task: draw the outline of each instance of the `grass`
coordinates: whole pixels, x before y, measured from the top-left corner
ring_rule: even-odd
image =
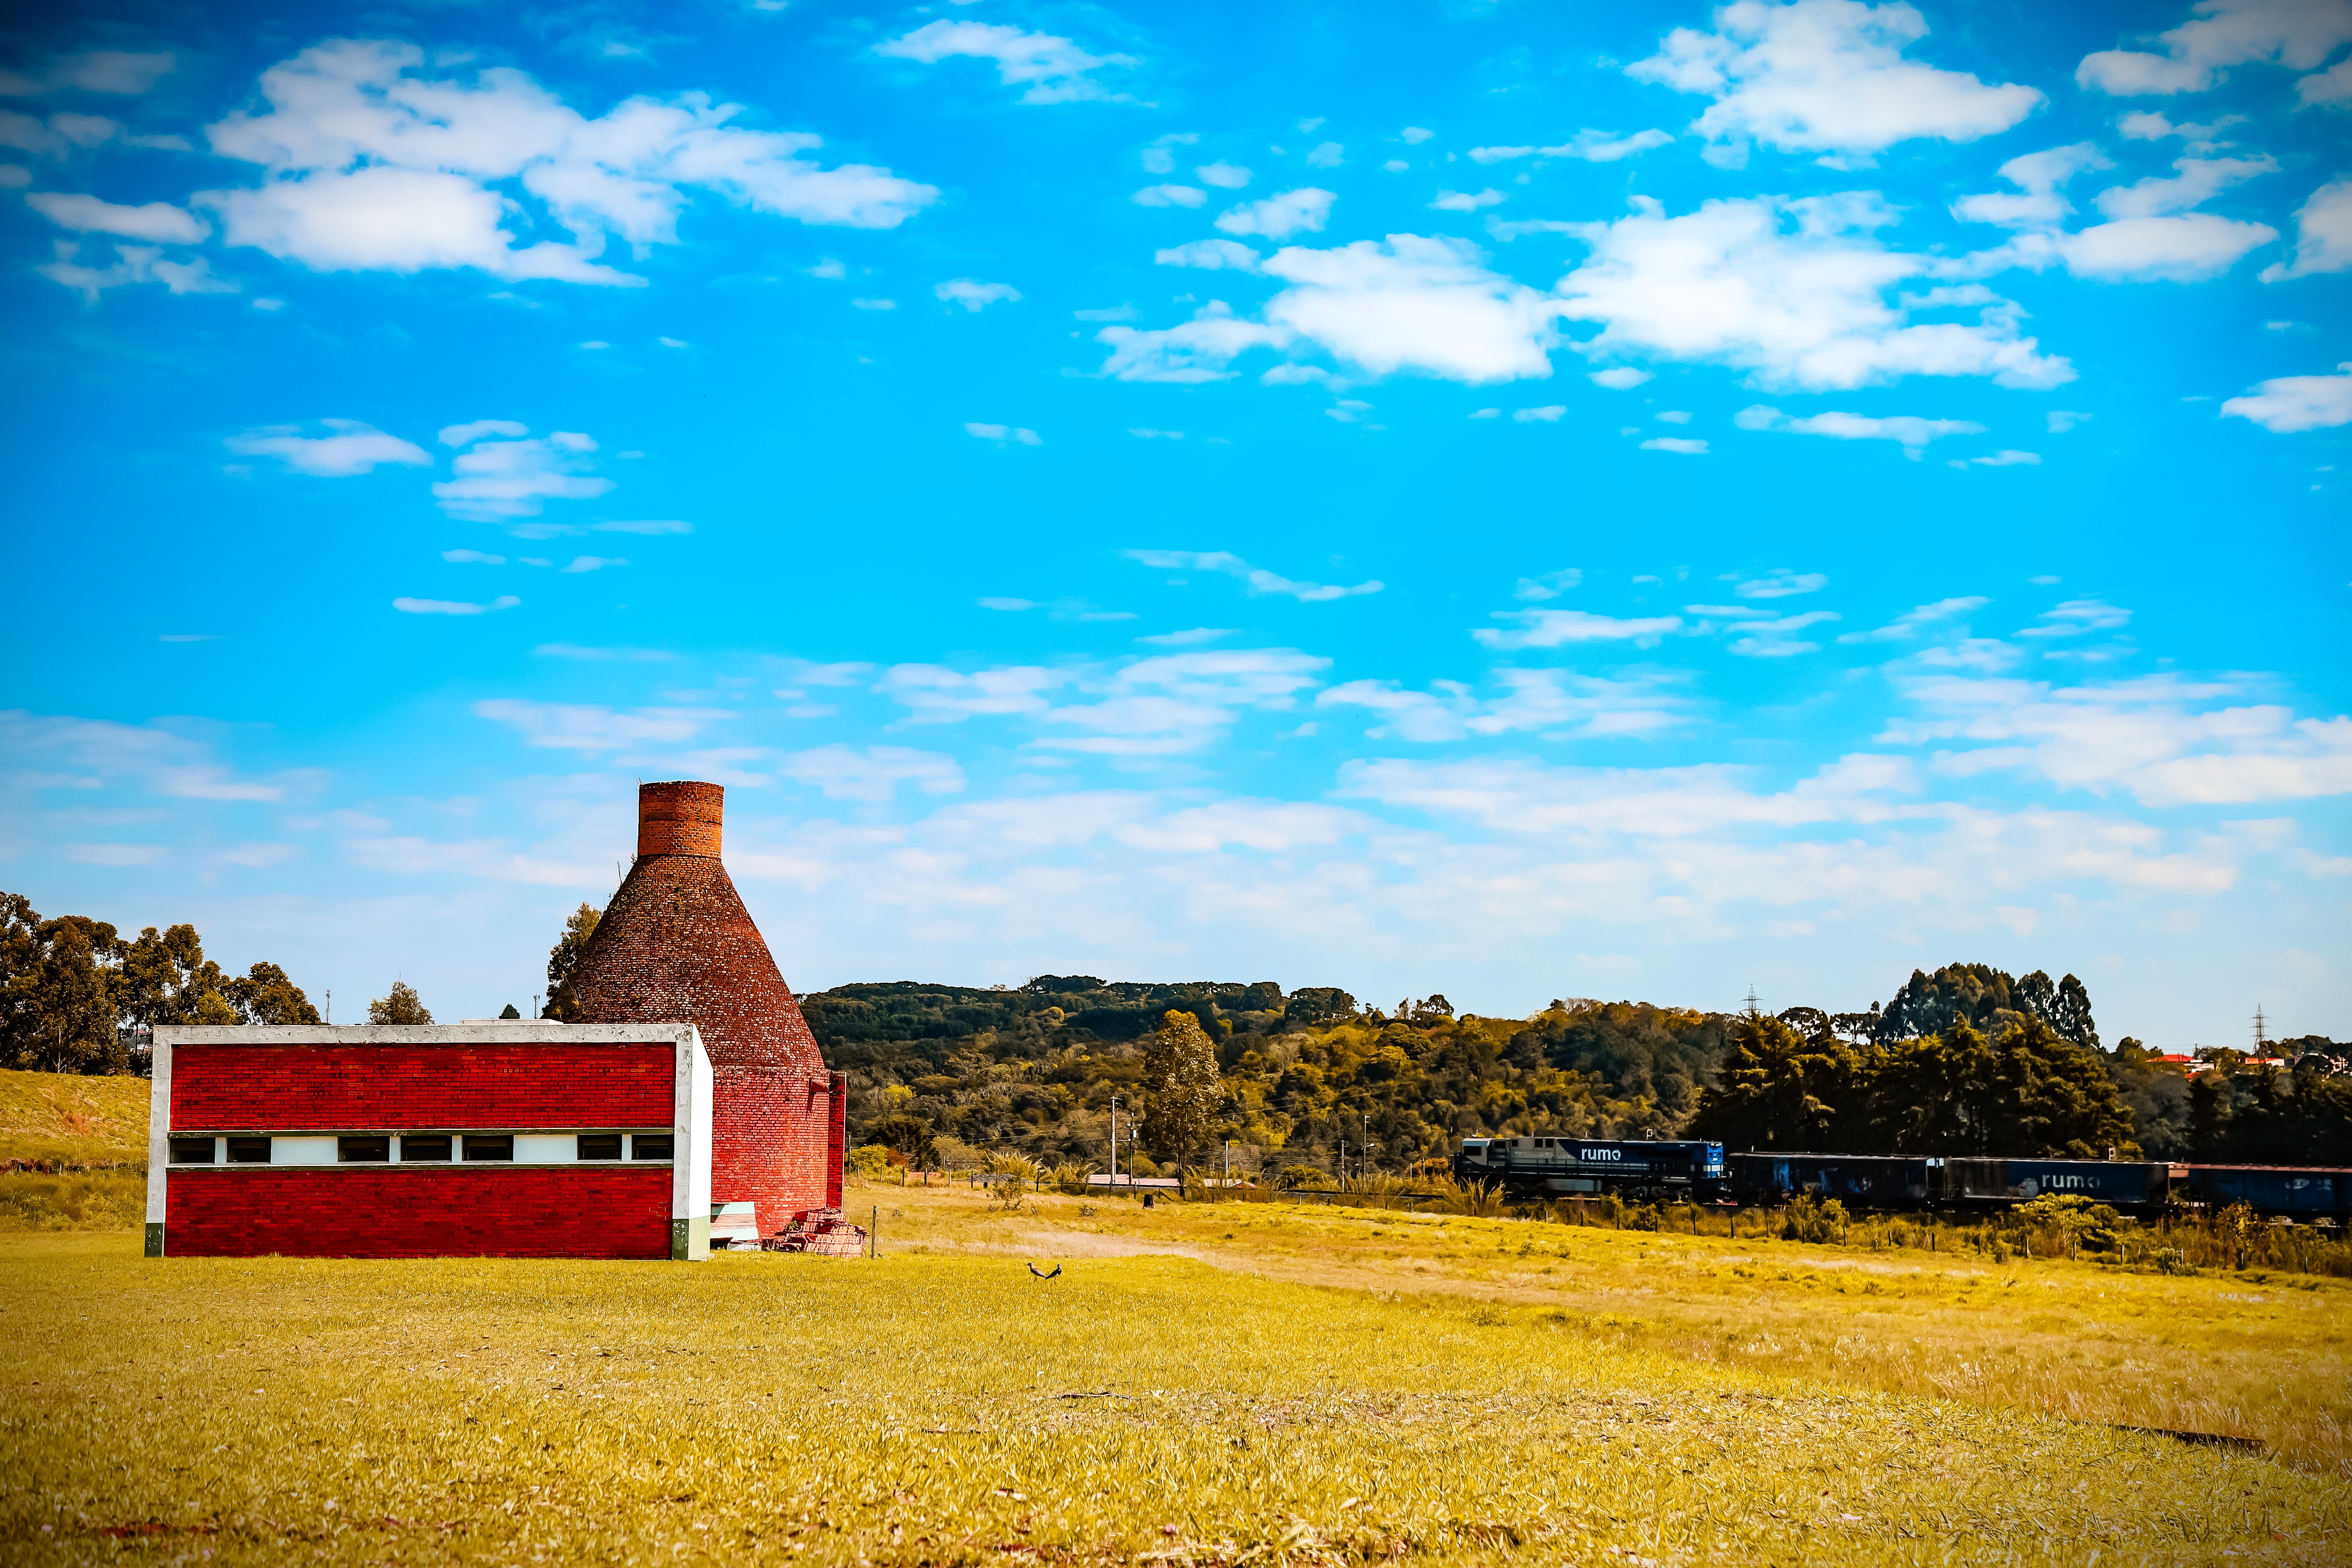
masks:
[[[87,1077],[0,1069],[0,1233],[117,1228],[140,1226],[144,1218],[150,1080],[126,1077]]]
[[[1339,1561],[1416,1555],[1473,1564],[1522,1561],[1881,1564],[1992,1561],[2340,1562],[2352,1505],[2336,1477],[2009,1406],[1885,1392],[1847,1376],[1791,1375],[1749,1354],[1691,1355],[1605,1268],[1582,1288],[1615,1295],[1605,1310],[1470,1287],[1469,1269],[1520,1268],[1508,1222],[1458,1222],[1403,1234],[1394,1221],[1201,1207],[1054,1215],[992,1215],[977,1197],[889,1192],[879,1261],[726,1254],[700,1266],[504,1261],[141,1260],[133,1234],[0,1237],[0,1294],[14,1331],[0,1340],[0,1538],[16,1562],[410,1563]],[[1402,1268],[1390,1285],[1318,1285],[1288,1279],[1349,1223]],[[1414,1256],[1462,1270],[1447,1289],[1407,1289]],[[1261,1271],[1135,1250],[1216,1246]],[[1015,1250],[1058,1255],[1064,1277],[1034,1280]],[[2018,1316],[2007,1298],[1978,1313],[1985,1326]]]
[[[852,1194],[852,1204],[880,1207],[885,1247],[943,1253],[1087,1256],[1167,1248],[1287,1282],[1411,1295],[1433,1294],[1561,1314],[1587,1332],[1717,1366],[2030,1412],[2074,1421],[2253,1437],[2284,1463],[2352,1480],[2352,1281],[2260,1271],[2178,1277],[2053,1258],[1990,1262],[1984,1254],[1845,1247],[1482,1218],[1255,1204],[1162,1204],[1149,1212],[1124,1199],[1032,1198],[1017,1216],[961,1189],[875,1186]]]

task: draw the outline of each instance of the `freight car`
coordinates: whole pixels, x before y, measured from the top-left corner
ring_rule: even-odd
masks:
[[[2190,1201],[2215,1210],[2242,1201],[2260,1213],[2305,1220],[2329,1219],[2337,1224],[2352,1223],[2352,1169],[2263,1166],[2228,1166],[2192,1164],[2184,1168],[2186,1194]]]
[[[1731,1194],[1742,1204],[1776,1203],[1803,1193],[1836,1199],[1851,1206],[1879,1208],[1979,1208],[2005,1206],[2046,1194],[2078,1194],[2129,1213],[2153,1213],[2179,1199],[2186,1168],[2159,1163],[1744,1152],[1729,1157]]]
[[[1597,1141],[1555,1136],[1533,1136],[1502,1139],[1466,1139],[1451,1165],[1457,1180],[1497,1183],[1513,1196],[1558,1196],[1612,1193],[1633,1198],[1715,1202],[1724,1194],[1727,1173],[1721,1143],[1693,1141],[1658,1142]]]

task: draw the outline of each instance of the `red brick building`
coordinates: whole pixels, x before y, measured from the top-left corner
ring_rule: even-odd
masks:
[[[720,860],[724,788],[709,783],[674,782],[640,786],[637,856],[564,989],[568,1018],[613,1025],[677,1021],[692,1023],[708,1049],[714,1073],[711,1192],[715,1203],[753,1202],[761,1235],[774,1236],[803,1213],[839,1206],[846,1091],[842,1075],[828,1072],[803,1014]]]
[[[146,1244],[148,1256],[467,1256],[698,1259],[709,1256],[713,1073],[702,1042],[690,1024],[571,1026],[520,1022],[450,1026],[286,1027],[196,1026],[158,1028],[154,1037]]]

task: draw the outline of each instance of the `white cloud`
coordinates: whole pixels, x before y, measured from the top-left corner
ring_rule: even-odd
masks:
[[[1286,710],[1296,707],[1296,693],[1313,685],[1330,660],[1290,649],[1205,650],[1151,656],[1120,668],[1103,689],[1098,701],[1052,708],[1041,721],[1087,731],[1081,735],[1042,739],[1035,743],[1053,749],[1112,755],[1156,755],[1195,750],[1218,737],[1242,710]]]
[[[807,277],[826,280],[838,280],[846,278],[846,265],[837,258],[824,258],[803,270]]]
[[[1307,339],[1373,375],[1412,371],[1475,384],[1524,378],[1547,378],[1559,301],[1487,269],[1477,247],[1459,239],[1391,234],[1384,242],[1362,241],[1328,250],[1287,247],[1265,260],[1263,270],[1293,285],[1265,305],[1265,321],[1285,337]]]
[[[542,702],[514,699],[494,699],[477,701],[471,710],[477,716],[510,726],[530,746],[587,752],[625,752],[681,745],[694,741],[707,727],[734,718],[728,710],[704,708],[652,707],[624,710],[606,706]]]
[[[1562,314],[1603,325],[1583,351],[1603,356],[1640,353],[1731,364],[1765,384],[1844,389],[1913,374],[1989,376],[2002,385],[2044,388],[2074,378],[2071,366],[2017,334],[2015,308],[1987,295],[1976,322],[1911,323],[1885,296],[1901,279],[1940,268],[1937,258],[1889,251],[1872,234],[1895,216],[1874,194],[1852,193],[1838,197],[1716,199],[1678,218],[1643,198],[1633,216],[1579,227],[1592,254],[1559,284]]]
[[[2325,106],[2333,107],[2352,102],[2352,58],[2348,58],[2324,72],[2304,77],[2297,83],[2299,96],[2306,107]]]
[[[1489,188],[1476,193],[1442,192],[1429,205],[1433,210],[1469,213],[1500,204],[1509,198],[1503,193]]]
[[[582,574],[598,571],[612,566],[625,566],[631,563],[625,558],[611,558],[584,554],[576,556],[560,571],[565,574]]]
[[[1211,572],[1241,579],[1253,594],[1288,596],[1309,604],[1381,592],[1385,585],[1376,579],[1347,586],[1291,580],[1255,566],[1227,552],[1192,552],[1131,549],[1122,552],[1127,557],[1158,570]]]
[[[1837,640],[1842,644],[1910,641],[1922,630],[1985,607],[1990,601],[1979,596],[1954,596],[1916,607],[1874,631],[1842,634]]]
[[[2104,279],[2193,281],[2220,275],[2252,250],[2277,237],[2277,231],[2263,224],[2228,219],[2216,215],[2201,213],[2178,216],[2126,218],[2099,225],[2058,238],[2057,247],[2070,271],[2081,277]]]
[[[2228,187],[2261,174],[2275,172],[2278,166],[2269,156],[2248,159],[2184,157],[2175,161],[2173,178],[2151,177],[2101,192],[2095,200],[2101,212],[2111,218],[2152,217],[2189,212]]]
[[[1843,618],[1834,612],[1817,610],[1783,616],[1727,621],[1720,629],[1740,635],[1727,646],[1731,653],[1745,658],[1783,658],[1817,650],[1820,644],[1798,639],[1801,633],[1815,625]],[[1716,606],[1685,606],[1694,613],[1716,612]]]
[[[1247,185],[1252,178],[1252,170],[1220,161],[1195,169],[1195,175],[1202,184],[1223,189],[1238,189]]]
[[[2117,49],[2095,52],[2080,61],[2075,77],[2080,85],[2120,96],[2168,95],[2208,90],[2229,66],[2272,61],[2295,70],[2311,70],[2352,36],[2352,7],[2338,0],[2201,0],[2192,7],[2192,19],[2158,37],[2165,53]]]
[[[1345,163],[1345,146],[1338,142],[1326,142],[1317,145],[1307,153],[1305,161],[1309,168],[1322,169],[1339,167]]]
[[[1550,599],[1580,584],[1582,574],[1579,568],[1566,568],[1534,578],[1520,578],[1515,587],[1513,596],[1523,601],[1542,601]]]
[[[1179,430],[1170,430],[1149,427],[1129,427],[1129,434],[1141,439],[1183,440],[1185,433]]]
[[[1466,816],[1485,828],[1518,835],[1626,835],[1640,838],[1684,838],[1742,827],[1788,828],[1816,824],[1885,822],[1904,810],[1885,798],[1916,790],[1916,771],[1907,758],[1864,754],[1841,758],[1785,792],[1760,795],[1744,785],[1752,770],[1720,764],[1654,769],[1553,768],[1518,761],[1422,762],[1386,760],[1350,763],[1342,771],[1341,793],[1443,815]]]
[[[976,312],[995,302],[1017,302],[1024,297],[1019,290],[1007,284],[983,281],[969,279],[957,279],[938,283],[933,289],[935,297],[943,302],[960,305],[968,312]]]
[[[1215,227],[1230,235],[1254,235],[1278,241],[1300,232],[1321,232],[1336,197],[1334,193],[1312,186],[1278,194],[1260,201],[1238,206],[1218,216]]]
[[[645,536],[664,536],[687,534],[695,531],[692,523],[678,520],[626,520],[607,521],[586,525],[587,531],[615,532]]]
[[[249,431],[226,440],[226,448],[241,456],[265,456],[278,458],[289,470],[317,477],[340,478],[366,474],[381,464],[431,466],[432,457],[416,445],[358,421],[329,419],[319,422],[333,433],[321,437],[303,437],[299,426],[277,426]]]
[[[508,521],[539,516],[547,500],[592,500],[612,490],[614,482],[589,472],[597,443],[583,433],[558,431],[542,439],[528,438],[527,427],[511,421],[484,420],[446,428],[439,434],[443,444],[465,448],[453,460],[454,479],[431,486],[444,510],[451,516],[478,521]]]
[[[2039,455],[2029,451],[2014,449],[2004,449],[1995,453],[1961,459],[1951,459],[1950,465],[1958,469],[1975,466],[1989,467],[2031,466],[2039,465],[2042,460]]]
[[[1536,422],[1557,423],[1568,411],[1565,405],[1545,405],[1515,410],[1511,416],[1515,422],[1527,423]]]
[[[1773,599],[1815,593],[1827,586],[1829,579],[1822,573],[1797,573],[1786,568],[1779,568],[1759,578],[1739,582],[1734,588],[1735,596],[1745,599]]]
[[[1206,203],[1206,194],[1197,187],[1172,184],[1162,184],[1139,189],[1131,195],[1130,201],[1137,205],[1154,207],[1178,206],[1195,209]]]
[[[984,596],[974,601],[981,607],[1003,613],[1019,613],[1041,607],[1039,602],[1024,598],[999,596]]]
[[[1916,458],[1930,442],[1948,436],[1982,433],[1986,427],[1975,422],[1906,416],[1873,416],[1834,410],[1800,418],[1790,418],[1776,409],[1759,405],[1742,410],[1733,417],[1736,426],[1748,430],[1777,430],[1850,440],[1889,440],[1903,445],[1906,456]]]
[[[2041,638],[2064,638],[2099,631],[2118,629],[2128,623],[2131,612],[2095,599],[2066,601],[2038,616],[2041,625],[2020,631],[2020,637]]]
[[[676,241],[676,223],[692,188],[709,190],[751,209],[814,224],[892,228],[936,198],[937,190],[864,164],[823,168],[804,158],[823,139],[802,132],[759,132],[728,124],[740,110],[691,93],[669,101],[637,97],[591,121],[517,69],[492,67],[470,83],[419,76],[424,52],[405,43],[342,39],[317,46],[262,73],[263,114],[236,113],[208,129],[214,153],[263,168],[262,185],[197,193],[195,202],[219,213],[227,244],[249,247],[320,270],[471,268],[501,277],[615,285],[644,281],[596,262],[609,238],[643,249]],[[572,238],[520,246],[509,227],[511,181]]]
[[[1237,241],[1227,239],[1202,239],[1155,251],[1154,263],[1210,270],[1231,270],[1253,273],[1258,271],[1262,258],[1256,250]]]
[[[1188,647],[1236,635],[1236,628],[1193,627],[1169,633],[1139,637],[1136,640],[1147,644],[1168,647]]]
[[[157,80],[175,68],[176,58],[173,53],[100,50],[61,57],[38,77],[13,71],[0,72],[0,96],[33,96],[59,88],[112,95],[139,96],[150,91]]]
[[[473,616],[501,611],[519,606],[521,601],[514,595],[501,595],[489,602],[480,603],[406,597],[396,597],[392,602],[394,609],[402,613],[426,615]]]
[[[1357,680],[1328,689],[1317,696],[1318,708],[1356,707],[1380,717],[1370,736],[1431,743],[1539,729],[1562,737],[1616,738],[1651,736],[1685,722],[1685,703],[1649,682],[1612,680],[1558,669],[1500,668],[1492,673],[1505,689],[1497,696],[1483,700],[1459,682],[1439,682],[1429,691],[1407,691],[1388,681]]]
[[[79,242],[54,241],[54,260],[37,265],[36,272],[81,294],[86,300],[94,304],[106,289],[153,282],[163,284],[174,295],[237,292],[240,285],[213,274],[207,261],[200,257],[185,261],[171,259],[157,247],[125,244],[115,245],[116,260],[109,267],[95,267],[80,259],[82,248]]]
[[[89,195],[37,192],[26,195],[26,204],[60,226],[77,232],[97,232],[164,243],[192,244],[202,240],[208,232],[205,225],[185,209],[160,201],[135,206],[112,204]]]
[[[1619,366],[1591,374],[1589,377],[1594,384],[1612,390],[1629,390],[1643,384],[1653,379],[1652,374],[1629,366]]]
[[[1139,153],[1139,164],[1148,174],[1163,174],[1171,173],[1176,166],[1175,147],[1197,144],[1199,138],[1196,133],[1169,133],[1156,139]]]
[[[2274,433],[2292,433],[2352,424],[2352,361],[2339,366],[2339,374],[2278,377],[2260,383],[2254,392],[2229,399],[2220,406],[2221,415],[2246,418]]]
[[[1650,129],[1622,137],[1604,132],[1588,129],[1580,131],[1566,143],[1551,146],[1490,146],[1472,148],[1467,154],[1474,162],[1483,164],[1525,158],[1570,158],[1597,163],[1618,161],[1643,151],[1670,143],[1675,138],[1664,131]]]
[[[1399,133],[1400,139],[1411,145],[1417,145],[1433,138],[1436,132],[1429,129],[1417,126],[1407,126]]]
[[[897,310],[897,300],[887,298],[854,298],[849,301],[854,309],[871,311],[885,311]]]
[[[440,444],[453,447],[463,447],[486,436],[519,437],[529,435],[529,426],[514,421],[497,419],[485,419],[445,426],[437,432],[436,438]]]
[[[1490,618],[1508,623],[1510,629],[1483,627],[1472,629],[1473,638],[1486,647],[1504,651],[1555,647],[1577,643],[1626,641],[1641,647],[1652,646],[1663,637],[1679,631],[1685,625],[1679,616],[1618,618],[1576,611],[1534,609],[1490,612]]]
[[[908,710],[910,723],[955,723],[971,717],[1043,712],[1050,706],[1043,693],[1071,683],[1073,673],[1037,667],[1001,667],[968,674],[935,665],[910,664],[895,666],[885,671],[876,689]]]
[[[2210,706],[2241,694],[2235,685],[2158,676],[2100,685],[2062,688],[2026,681],[1936,677],[1902,683],[1920,716],[1897,722],[1882,740],[1904,742],[1966,741],[1981,744],[1939,756],[1940,766],[1963,774],[1995,769],[2027,768],[2063,786],[2105,792],[2120,787],[2148,806],[2228,804],[2315,797],[2352,792],[2352,719],[2297,720],[2289,710],[2273,705]]]
[[[77,151],[95,147],[125,135],[125,129],[120,122],[105,117],[69,112],[52,114],[46,122],[36,118],[10,111],[0,111],[0,144],[46,157],[65,157]]]
[[[2020,186],[2022,194],[1991,193],[1965,196],[1951,204],[1952,215],[1964,220],[2011,227],[2044,227],[2058,225],[2074,208],[2059,192],[2076,174],[2114,165],[2092,142],[2077,142],[2013,158],[2000,166],[2000,176]]]
[[[1968,142],[2011,128],[2043,102],[2043,94],[2021,84],[1989,85],[1969,73],[1945,70],[1902,58],[1905,50],[1929,32],[1922,14],[1907,4],[1863,5],[1853,0],[1797,0],[1791,5],[1738,0],[1717,10],[1715,34],[1676,27],[1655,55],[1627,67],[1628,74],[1716,100],[1690,129],[1724,145],[1741,145],[1748,139],[1788,152],[1871,153],[1904,140],[1925,137]]]
[[[1232,359],[1252,348],[1278,345],[1287,341],[1287,334],[1278,329],[1236,318],[1223,301],[1212,300],[1189,321],[1170,329],[1143,330],[1119,325],[1105,327],[1096,336],[1112,350],[1100,373],[1123,381],[1186,384],[1224,379],[1234,374],[1226,368]]]
[[[870,746],[862,751],[840,743],[793,754],[777,770],[783,775],[815,787],[830,798],[880,804],[889,802],[900,783],[911,783],[926,794],[936,795],[962,792],[968,783],[963,769],[950,755],[897,746]]]
[[[1003,444],[1012,443],[1033,447],[1043,446],[1042,438],[1034,430],[998,424],[968,423],[962,427],[972,437]]]
[[[994,24],[940,20],[874,47],[877,54],[929,63],[958,56],[994,60],[1002,85],[1025,87],[1020,102],[1039,105],[1089,100],[1128,100],[1126,95],[1110,93],[1088,73],[1105,67],[1132,68],[1140,62],[1126,55],[1094,56],[1065,37]]]
[[[2261,275],[2262,281],[2275,282],[2316,273],[2343,271],[2352,268],[2352,179],[2337,179],[2319,187],[2297,212],[2298,230],[2296,251],[2291,263],[2266,268]]]
[[[2047,431],[2052,434],[2064,434],[2095,416],[2091,413],[2073,410],[2049,410],[2046,416]]]
[[[1682,455],[1706,455],[1709,448],[1706,439],[1682,437],[1655,437],[1642,441],[1639,445],[1642,449],[1665,452]]]
[[[461,548],[441,552],[443,561],[454,563],[474,563],[490,565],[500,565],[506,563],[506,558],[500,555]]]

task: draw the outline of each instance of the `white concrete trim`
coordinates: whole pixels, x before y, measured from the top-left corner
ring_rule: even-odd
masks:
[[[159,1055],[167,1045],[230,1044],[276,1045],[333,1044],[388,1045],[484,1044],[553,1045],[571,1044],[649,1044],[698,1037],[689,1023],[560,1025],[508,1022],[495,1025],[425,1026],[169,1026],[156,1028],[153,1038]]]
[[[145,1224],[158,1226],[165,1222],[171,1124],[171,1098],[172,1063],[169,1045],[155,1037],[152,1055],[147,1195]],[[216,1158],[226,1159],[225,1146],[215,1146]]]

